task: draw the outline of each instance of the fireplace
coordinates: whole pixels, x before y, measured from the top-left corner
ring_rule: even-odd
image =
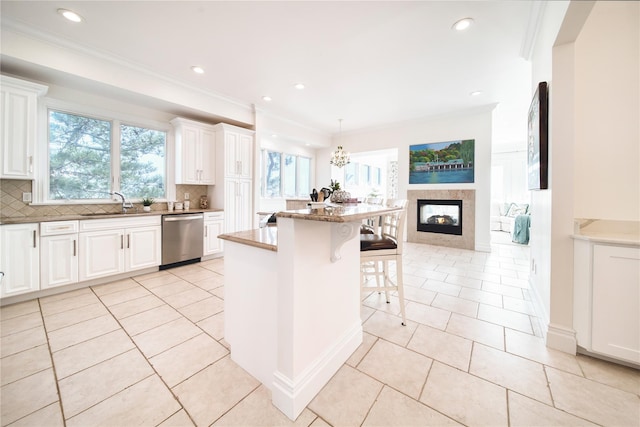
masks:
[[[455,235],[462,235],[462,200],[441,200],[417,199],[417,231]]]

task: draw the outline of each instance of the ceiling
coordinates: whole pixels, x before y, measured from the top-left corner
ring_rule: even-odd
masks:
[[[524,139],[526,132],[526,113],[531,92],[530,63],[524,58],[532,31],[530,18],[539,2],[519,1],[254,1],[13,1],[1,0],[2,24],[32,29],[35,36],[64,42],[169,78],[229,98],[330,134],[338,132],[340,118],[345,132],[376,127],[397,122],[498,104],[497,139]],[[74,24],[65,20],[56,12],[58,8],[72,9],[83,17],[85,22]],[[452,29],[453,23],[464,17],[474,18],[474,25],[461,33]],[[206,70],[201,76],[192,72],[193,64]],[[293,88],[299,82],[305,85],[304,91]],[[266,95],[273,99],[269,103],[261,98]],[[482,91],[481,95],[471,96],[472,91]]]

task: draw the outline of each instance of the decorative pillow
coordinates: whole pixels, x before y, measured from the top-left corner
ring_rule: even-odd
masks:
[[[507,213],[508,218],[509,217],[515,217],[519,215],[523,215],[527,213],[528,205],[522,205],[512,204]]]
[[[500,215],[502,216],[506,216],[510,209],[513,204],[514,203],[504,203],[500,205]]]

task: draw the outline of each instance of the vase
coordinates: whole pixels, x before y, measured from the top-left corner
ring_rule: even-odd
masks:
[[[334,203],[343,203],[345,200],[350,199],[351,196],[349,192],[342,190],[338,190],[333,192],[330,198],[330,201]]]
[[[145,212],[149,212],[151,211],[151,207],[149,206],[143,206],[143,211]]]

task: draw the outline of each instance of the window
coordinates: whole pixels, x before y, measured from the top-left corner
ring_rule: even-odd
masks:
[[[120,159],[121,191],[131,198],[141,198],[145,197],[160,198],[165,198],[165,160],[166,132],[126,125],[121,125],[120,139],[121,143]]]
[[[307,197],[311,191],[310,187],[311,177],[311,158],[267,150],[263,150],[263,154],[261,158],[262,168],[261,191],[262,196],[267,198],[288,197]]]
[[[296,197],[296,183],[297,179],[296,172],[296,156],[290,155],[284,155],[285,162],[284,173],[284,190],[283,192],[285,197]]]
[[[55,200],[68,199],[106,199],[110,191],[111,175],[111,122],[55,111],[49,111],[49,199]]]
[[[280,169],[281,153],[266,151],[264,156],[266,165],[264,176],[265,187],[263,193],[264,197],[279,197],[281,194],[281,178]]]
[[[111,120],[50,109],[48,113],[48,150],[49,156],[48,173],[43,181],[49,182],[41,201],[102,201],[110,199],[110,193],[117,191],[122,193],[129,199],[148,197],[159,199],[166,198],[166,160],[167,132],[134,125],[124,124],[117,120]]]

